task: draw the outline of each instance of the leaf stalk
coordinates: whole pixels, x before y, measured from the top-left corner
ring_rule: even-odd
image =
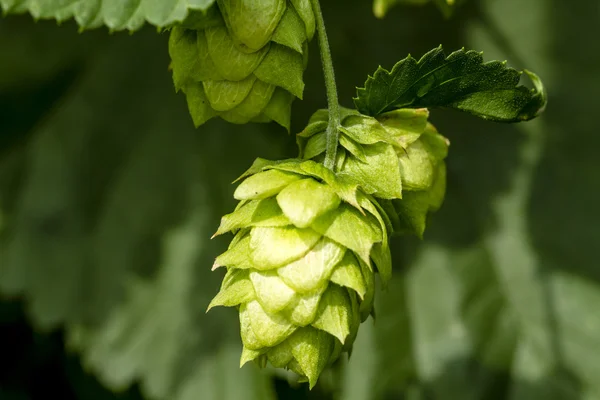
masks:
[[[341,124],[340,109],[334,70],[327,34],[319,0],[311,0],[312,6],[316,19],[321,59],[323,70],[328,102],[329,117],[328,124],[326,131],[326,154],[324,163],[325,167],[334,170],[339,139],[339,128]]]

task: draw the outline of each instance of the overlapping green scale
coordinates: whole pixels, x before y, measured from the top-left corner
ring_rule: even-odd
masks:
[[[227,271],[221,289],[208,308],[218,306],[239,307],[241,337],[244,347],[240,364],[253,360],[262,366],[268,364],[294,371],[314,386],[321,372],[344,352],[350,352],[360,324],[373,310],[375,272],[379,272],[384,283],[392,273],[385,223],[378,209],[352,181],[341,179],[321,165],[311,161],[297,159],[274,162],[259,159],[245,175],[234,194],[241,202],[234,212],[224,217],[217,234],[231,232],[236,235],[228,250],[216,259],[214,268],[226,267]]]
[[[174,83],[177,90],[185,93],[191,115],[196,126],[200,126],[211,118],[220,117],[232,123],[265,122],[275,121],[289,130],[291,105],[295,98],[302,98],[304,87],[303,78],[307,57],[307,44],[315,34],[315,19],[309,0],[220,0],[206,12],[193,13],[184,23],[172,28],[169,44]]]
[[[449,143],[447,139],[438,133],[434,126],[428,121],[429,113],[427,109],[401,109],[380,115],[376,118],[363,115],[353,110],[343,109],[337,160],[338,171],[343,174],[347,174],[360,183],[361,188],[370,195],[376,197],[390,219],[395,233],[409,233],[422,237],[425,228],[426,218],[429,212],[437,210],[442,204],[445,193],[446,178],[445,159],[447,155]],[[326,149],[325,131],[327,126],[328,114],[326,110],[320,110],[312,116],[307,127],[297,135],[301,158],[323,161]]]

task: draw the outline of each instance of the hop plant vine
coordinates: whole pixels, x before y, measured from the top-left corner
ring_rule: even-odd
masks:
[[[526,121],[536,117],[545,109],[546,93],[538,76],[526,70],[534,85],[533,90],[519,84],[522,72],[507,67],[506,62],[484,62],[482,53],[462,49],[447,55],[440,46],[417,60],[409,55],[389,70],[380,67],[357,92],[354,110],[339,105],[333,64],[323,15],[318,0],[220,0],[205,13],[196,14],[172,30],[170,44],[175,87],[185,93],[196,126],[216,116],[235,123],[275,121],[289,130],[292,98],[302,98],[302,75],[307,59],[306,43],[317,33],[329,109],[316,111],[305,128],[297,134],[298,158],[276,161],[258,159],[242,177],[233,197],[240,201],[235,211],[223,217],[216,235],[234,234],[228,250],[215,259],[214,269],[226,268],[221,288],[209,306],[237,307],[243,348],[240,365],[250,362],[292,370],[313,388],[324,369],[345,353],[350,353],[361,322],[374,313],[375,279],[377,274],[384,287],[392,275],[389,237],[408,233],[422,238],[428,214],[442,207],[446,186],[445,160],[451,143],[429,122],[429,108],[453,108],[491,121],[508,122]]]
[[[137,14],[133,16],[109,15],[112,8],[84,4],[56,11],[48,1],[32,2],[32,12],[40,17],[75,18],[82,27],[94,27],[104,23],[114,29],[137,29],[146,20],[169,30],[169,50],[174,88],[185,95],[193,123],[198,127],[215,117],[237,124],[275,122],[290,132],[293,101],[304,98],[303,75],[309,61],[308,45],[316,36],[324,75],[327,109],[315,111],[304,129],[297,133],[298,156],[284,160],[258,159],[240,178],[233,197],[240,202],[233,212],[223,216],[215,236],[233,234],[228,250],[216,258],[213,270],[225,270],[222,285],[208,307],[233,307],[238,310],[242,351],[239,364],[253,363],[291,370],[313,388],[324,370],[345,354],[350,354],[361,324],[374,314],[376,279],[385,288],[392,275],[390,241],[393,236],[412,235],[423,238],[429,214],[442,207],[446,188],[446,164],[452,144],[429,120],[431,108],[452,109],[494,122],[515,123],[535,119],[546,109],[547,97],[543,84],[534,72],[509,68],[506,61],[485,61],[481,52],[463,49],[447,54],[440,45],[418,59],[409,55],[388,69],[379,67],[357,91],[353,109],[340,106],[325,20],[319,0],[206,0],[160,13]],[[5,12],[21,12],[30,6],[28,2],[0,1]],[[398,0],[375,0],[374,9],[381,18]],[[435,0],[447,16],[460,1]],[[531,80],[533,89],[520,84],[523,74]]]

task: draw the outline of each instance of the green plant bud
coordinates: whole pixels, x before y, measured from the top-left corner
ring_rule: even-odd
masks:
[[[289,130],[291,105],[294,98],[302,98],[304,86],[303,75],[307,60],[307,44],[315,34],[315,19],[309,0],[220,0],[205,13],[196,12],[180,25],[172,28],[169,43],[169,50],[172,61],[171,66],[176,90],[186,93],[189,109],[196,127],[215,117],[220,117],[232,123],[265,122],[275,121]]]
[[[365,192],[379,199],[379,203],[385,210],[391,221],[395,233],[409,233],[422,237],[425,227],[427,214],[438,209],[443,201],[445,192],[446,174],[444,161],[447,155],[449,143],[447,139],[438,133],[434,126],[428,121],[429,113],[427,109],[401,109],[386,113],[375,118],[363,115],[353,110],[343,109],[337,160],[337,168],[340,173],[347,174],[357,181]],[[328,118],[328,110],[320,110],[312,116],[308,126],[297,136],[301,158],[322,161],[326,150],[326,130]]]
[[[375,271],[379,273],[384,284],[389,280],[391,273],[391,259],[388,244],[386,217],[378,205],[359,189],[357,183],[339,176],[314,161],[297,159],[274,162],[258,159],[244,175],[234,194],[240,203],[234,212],[223,217],[216,235],[232,232],[235,236],[227,251],[216,258],[213,268],[226,267],[227,271],[220,290],[209,306],[238,307],[243,348],[241,364],[254,360],[260,367],[269,364],[296,372],[313,387],[322,371],[344,352],[350,352],[360,324],[373,312]]]

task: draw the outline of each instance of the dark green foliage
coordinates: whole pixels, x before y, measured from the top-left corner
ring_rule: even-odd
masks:
[[[392,239],[394,274],[386,292],[377,293],[376,322],[366,321],[357,337],[351,359],[326,372],[314,390],[287,384],[287,376],[261,374],[250,366],[238,370],[239,342],[235,312],[203,313],[218,288],[221,275],[209,272],[214,258],[224,250],[226,240],[209,240],[221,215],[232,210],[233,181],[258,156],[276,160],[296,155],[294,141],[273,124],[236,126],[212,121],[195,131],[189,118],[184,99],[174,94],[166,51],[167,38],[151,29],[132,36],[97,31],[78,35],[74,24],[34,23],[27,17],[0,18],[0,284],[3,298],[21,296],[30,326],[26,330],[11,307],[0,308],[0,328],[4,339],[0,399],[27,399],[28,386],[42,381],[27,379],[27,369],[45,363],[48,354],[60,360],[42,373],[49,380],[64,380],[65,352],[81,359],[87,371],[116,393],[98,399],[122,399],[139,388],[147,399],[270,399],[276,387],[280,399],[386,400],[407,398],[451,400],[583,400],[600,398],[600,318],[600,277],[595,249],[600,240],[598,171],[597,96],[600,91],[600,54],[589,47],[600,34],[597,0],[468,1],[446,22],[435,7],[409,8],[398,6],[381,21],[368,16],[369,1],[324,1],[342,104],[350,106],[355,86],[379,65],[392,65],[407,54],[422,54],[443,42],[444,47],[483,49],[487,59],[508,59],[511,65],[539,72],[549,90],[550,104],[544,116],[528,124],[491,124],[461,113],[432,110],[431,121],[450,141],[447,199],[430,220],[423,239]],[[315,109],[325,106],[320,67],[315,56],[307,69],[304,101],[295,103],[291,132],[299,132]],[[52,385],[39,397],[94,399],[95,383],[68,368],[69,389]],[[7,333],[33,330],[37,341],[26,341],[27,355],[9,358],[20,342]],[[63,353],[60,334],[45,342],[43,337],[62,327],[68,346]]]

